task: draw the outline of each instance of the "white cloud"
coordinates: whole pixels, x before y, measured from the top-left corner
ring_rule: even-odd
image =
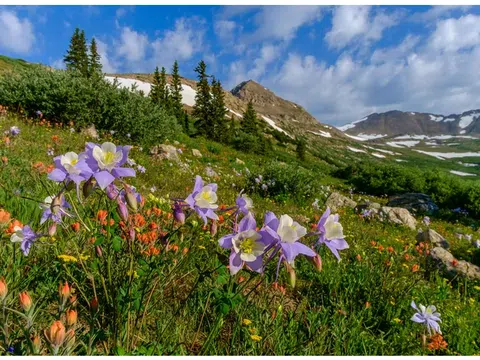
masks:
[[[454,52],[480,44],[480,16],[469,14],[458,19],[451,18],[438,22],[435,32],[432,34],[431,45],[434,50],[449,52]]]
[[[35,41],[35,37],[32,24],[28,19],[20,19],[15,12],[6,10],[0,10],[0,48],[20,54],[27,54],[32,48]]]
[[[175,23],[175,28],[172,30],[167,30],[163,35],[163,37],[157,39],[150,45],[153,49],[153,61],[161,66],[171,67],[171,66],[175,60],[182,61],[188,60],[196,53],[205,49],[203,42],[204,31],[203,26],[203,22],[199,19],[194,19],[180,18]]]
[[[148,44],[148,39],[147,35],[139,33],[133,30],[128,27],[123,27],[120,38],[120,42],[117,46],[117,54],[119,57],[123,57],[130,63],[135,63],[144,60]]]
[[[305,5],[299,6],[264,6],[260,12],[256,15],[255,20],[258,27],[254,33],[246,38],[254,41],[275,40],[289,41],[294,38],[298,29],[303,26],[312,23],[321,18],[321,6],[315,6]]]
[[[275,91],[278,95],[301,104],[320,121],[340,125],[359,119],[371,113],[394,110],[429,112],[443,114],[459,113],[480,107],[480,73],[478,69],[478,60],[480,56],[480,43],[478,39],[478,29],[473,15],[456,19],[440,20],[430,36],[422,37],[409,35],[397,46],[376,50],[369,59],[357,59],[345,53],[333,64],[327,64],[313,57],[290,53],[276,74],[267,74],[261,82]],[[445,27],[454,34],[463,34],[462,38],[455,42],[452,37],[445,34]],[[440,34],[443,34],[443,42],[438,41]],[[450,49],[447,56],[444,51]]]
[[[109,56],[109,49],[107,44],[97,38],[95,38],[97,45],[98,52],[100,56],[100,61],[102,65],[102,71],[105,73],[116,73],[118,69],[118,64],[115,63],[115,61],[110,59]]]
[[[234,31],[236,27],[236,23],[234,21],[230,20],[220,20],[215,22],[214,26],[214,30],[217,36],[221,39],[231,39],[233,36],[233,31]]]
[[[62,70],[66,69],[65,62],[64,64],[63,58],[62,58],[54,60],[51,64],[51,67],[56,68],[54,69]]]
[[[471,6],[446,5],[445,5],[433,6],[428,10],[423,12],[415,12],[410,18],[411,21],[418,22],[422,22],[426,25],[435,24],[435,21],[442,18],[451,16],[452,12],[458,11],[463,13],[469,10]]]
[[[399,19],[400,13],[395,13],[387,14],[383,11],[377,11],[372,13],[370,6],[338,6],[334,11],[331,30],[325,36],[325,40],[330,48],[341,49],[355,41],[358,43],[368,43],[377,41],[381,39],[384,30],[397,24]]]

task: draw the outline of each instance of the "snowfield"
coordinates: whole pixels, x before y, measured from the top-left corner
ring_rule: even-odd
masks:
[[[386,144],[390,146],[399,148],[408,147],[412,147],[417,145],[421,141],[410,141],[406,140],[408,141],[403,141],[387,142]]]
[[[244,118],[242,117],[244,116],[230,109],[228,109],[229,111],[240,118]]]
[[[288,133],[284,130],[278,126],[276,124],[272,119],[270,119],[263,115],[260,116],[271,126],[277,130],[281,132],[282,132],[288,136],[293,139],[293,137]]]
[[[459,124],[458,124],[460,128],[464,129],[470,125],[474,120],[474,118],[478,117],[478,113],[477,116],[474,116],[473,114],[471,115],[461,117]]]
[[[476,174],[467,173],[459,171],[454,170],[450,170],[450,173],[461,176],[476,176]]]
[[[365,117],[361,119],[345,125],[336,128],[339,129],[341,131],[345,131],[349,129],[354,128],[356,125],[357,124],[364,121],[368,119],[368,116]]]
[[[424,154],[429,155],[441,160],[448,159],[456,158],[469,157],[480,157],[480,152],[475,153],[475,152],[456,153],[440,152],[428,152],[420,150],[413,150],[415,151]]]
[[[431,115],[430,116],[430,120],[433,121],[437,122],[441,122],[444,118],[443,116],[436,116],[438,117]]]
[[[144,92],[147,97],[150,92],[151,88],[151,84],[146,82],[141,81],[139,80],[116,77],[105,76],[105,80],[113,84],[116,78],[120,87],[127,88],[131,89],[133,85],[137,85],[137,90],[140,90]],[[195,99],[196,91],[191,87],[182,83],[182,103],[191,106],[195,106]]]
[[[328,132],[327,132],[320,130],[320,132],[308,131],[311,133],[315,135],[317,135],[330,138],[333,136]]]
[[[347,146],[347,150],[348,149],[353,152],[360,153],[368,153],[364,150],[363,150]]]
[[[385,156],[381,154],[375,153],[370,154],[378,158],[385,158]]]

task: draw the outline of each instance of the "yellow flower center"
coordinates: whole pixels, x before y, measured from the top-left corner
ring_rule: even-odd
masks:
[[[239,247],[242,252],[246,254],[249,254],[253,252],[253,249],[255,242],[252,238],[247,238],[242,241]]]
[[[73,166],[77,164],[78,163],[78,159],[74,159],[71,161],[71,165]]]
[[[108,164],[113,162],[115,158],[115,154],[113,152],[109,152],[109,151],[105,153],[104,158],[105,163]]]
[[[202,192],[201,197],[203,199],[210,202],[212,198],[209,192]]]

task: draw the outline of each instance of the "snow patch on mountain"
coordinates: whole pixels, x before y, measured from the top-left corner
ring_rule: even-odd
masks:
[[[461,176],[476,176],[476,174],[468,173],[463,172],[454,170],[450,170],[450,173]]]
[[[353,152],[362,153],[368,153],[364,150],[355,148],[347,146],[347,150],[348,149]]]
[[[470,125],[474,120],[474,115],[472,114],[473,115],[462,116],[458,124],[460,128],[464,129]],[[462,133],[461,131],[460,133]]]
[[[386,144],[390,146],[399,148],[406,147],[412,147],[417,145],[418,143],[419,145],[419,141],[410,141],[406,140],[408,141],[403,141],[387,142]]]
[[[326,131],[319,130],[319,132],[309,131],[311,133],[315,135],[323,136],[324,137],[330,138],[333,136],[328,132],[324,132]]]
[[[444,152],[430,152],[419,150],[413,150],[420,153],[432,156],[442,160],[447,159],[457,158],[468,157],[480,157],[480,152],[466,152],[462,153]]]
[[[282,132],[288,136],[293,139],[293,137],[288,133],[284,130],[278,126],[276,124],[272,119],[265,117],[267,116],[262,115],[261,116],[270,126],[279,131]]]
[[[385,158],[385,155],[380,154],[376,153],[374,153],[370,154],[378,158]]]
[[[368,119],[368,116],[365,117],[361,119],[345,125],[336,128],[339,129],[341,131],[345,131],[347,130],[355,127],[355,125]]]

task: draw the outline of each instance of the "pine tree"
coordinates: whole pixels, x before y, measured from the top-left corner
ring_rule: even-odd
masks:
[[[64,63],[66,64],[67,70],[76,70],[80,71],[83,76],[88,77],[88,57],[87,48],[84,31],[76,28],[70,42],[69,48],[66,55],[64,57]]]
[[[211,100],[210,87],[208,81],[208,76],[206,73],[206,64],[202,59],[194,70],[198,74],[197,89],[195,100],[195,105],[192,114],[196,119],[195,126],[197,130],[198,134],[212,137],[214,130],[214,123],[212,118],[210,109],[211,107]]]
[[[224,94],[220,82],[213,77],[211,87],[212,93],[212,97],[210,110],[213,121],[214,126],[213,137],[214,140],[221,141],[226,129],[226,124],[225,119],[227,111],[225,105]]]
[[[188,114],[185,110],[184,113],[183,122],[182,124],[184,132],[188,135],[190,134],[190,122]]]
[[[64,62],[66,66],[67,70],[74,70],[77,68],[78,60],[78,47],[80,36],[80,29],[76,28],[73,35],[72,35],[69,47],[65,56],[64,57]]]
[[[161,84],[161,78],[158,66],[155,69],[153,76],[153,82],[151,87],[150,96],[151,100],[155,103],[160,105],[161,104],[161,100],[159,91]]]
[[[304,138],[302,137],[301,137],[296,140],[296,148],[297,158],[302,161],[306,160],[305,159],[306,149],[306,142]]]
[[[158,95],[160,102],[162,106],[166,107],[168,99],[168,92],[166,75],[166,71],[164,67],[162,67],[160,75],[160,82],[158,90]]]
[[[179,73],[179,68],[178,63],[175,59],[172,70],[171,98],[172,104],[172,110],[180,124],[184,118],[184,114],[182,100],[182,95],[181,91],[183,90]]]
[[[79,61],[78,68],[82,74],[83,76],[88,77],[89,73],[89,60],[88,55],[87,44],[84,31],[83,29],[80,33],[79,42]]]
[[[102,72],[102,65],[100,61],[100,54],[99,56],[95,38],[92,38],[90,46],[89,63],[89,77],[98,76],[96,75],[101,76]]]
[[[231,144],[236,134],[236,127],[233,113],[228,123],[228,126],[224,132],[223,142],[227,144]]]
[[[242,131],[248,134],[257,135],[258,135],[258,131],[257,118],[255,110],[254,110],[252,102],[250,101],[247,106],[246,110],[243,114],[243,118],[241,123],[241,127]]]

